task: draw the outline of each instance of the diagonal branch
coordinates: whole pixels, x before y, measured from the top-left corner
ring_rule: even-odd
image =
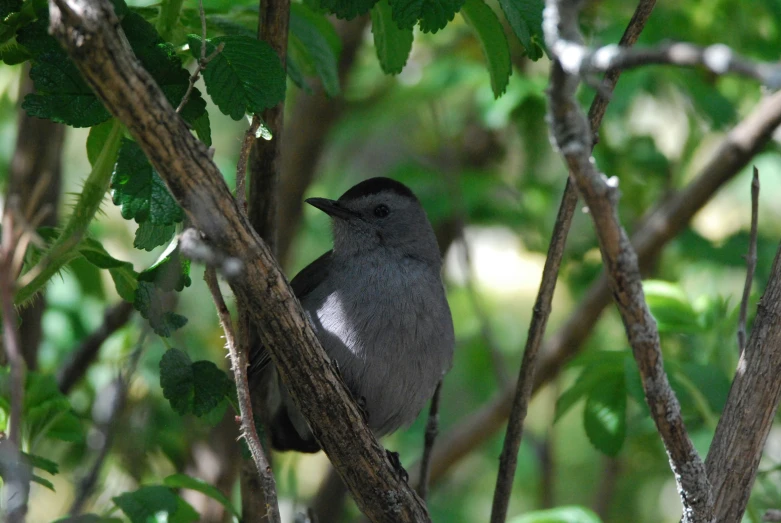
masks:
[[[249,312],[250,319],[260,329],[262,340],[297,406],[308,420],[315,436],[354,496],[358,505],[372,520],[384,522],[425,521],[429,519],[426,508],[414,492],[399,476],[387,459],[384,451],[365,424],[361,414],[343,383],[335,374],[299,304],[269,250],[252,228],[232,197],[219,170],[209,157],[206,147],[192,136],[183,120],[177,116],[163,94],[129,49],[124,38],[118,32],[119,23],[108,0],[55,0],[50,6],[50,29],[111,113],[123,122],[144,151],[178,202],[216,250],[243,261],[243,272],[227,280],[239,305]]]
[[[579,2],[547,0],[543,25],[547,44],[554,55],[548,92],[551,133],[592,216],[608,278],[608,283],[621,316],[641,377],[646,399],[653,419],[667,451],[683,506],[683,522],[694,523],[713,521],[713,498],[704,465],[692,443],[685,428],[677,399],[671,388],[663,367],[658,329],[645,301],[637,255],[617,216],[618,182],[616,178],[607,178],[598,171],[591,157],[592,140],[589,125],[575,98],[580,79],[566,70],[562,64],[566,61],[570,42],[577,46],[581,39],[578,28]]]
[[[737,334],[739,353],[743,353],[746,346],[746,327],[748,303],[750,297],[752,284],[757,262],[758,211],[760,186],[758,169],[754,166],[751,187],[751,220],[749,240],[749,248],[746,257],[747,271],[745,283],[739,311],[738,330]]]
[[[517,462],[517,458],[523,433],[523,426],[532,393],[539,351],[551,310],[551,305],[567,237],[577,203],[576,189],[568,177],[553,232],[538,293],[533,310],[517,384],[502,451],[493,502],[491,517],[492,523],[502,523],[506,518]],[[596,136],[607,106],[608,100],[603,94],[612,93],[620,74],[620,70],[613,70],[607,74],[589,110],[590,131]],[[635,43],[653,8],[656,0],[641,0],[621,39],[621,45],[628,46]]]
[[[668,242],[678,234],[719,189],[736,175],[759,152],[771,141],[774,131],[781,123],[781,91],[762,99],[750,114],[730,131],[692,182],[680,192],[673,194],[647,215],[642,225],[632,236],[632,244],[636,250],[641,270],[647,268]],[[549,338],[540,351],[543,355],[537,370],[533,393],[556,376],[565,363],[577,354],[606,307],[611,303],[611,295],[604,273],[582,297],[577,308],[558,332]],[[515,387],[506,389],[490,403],[463,420],[443,436],[433,455],[431,481],[435,482],[443,477],[450,468],[502,428],[510,413]]]

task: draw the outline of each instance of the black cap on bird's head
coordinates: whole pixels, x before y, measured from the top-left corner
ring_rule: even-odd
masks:
[[[332,200],[324,198],[308,198],[306,202],[331,216],[336,218],[347,219],[360,217],[361,214],[348,208],[350,203],[364,197],[376,194],[385,193],[392,193],[419,203],[417,198],[413,192],[404,184],[395,180],[384,177],[375,177],[359,183],[348,190],[340,196],[338,200]]]
[[[347,191],[337,200],[321,198],[309,198],[306,202],[321,210],[333,218],[334,246],[334,254],[366,253],[378,248],[393,251],[402,256],[410,255],[430,259],[432,264],[438,266],[440,261],[436,239],[425,212],[415,194],[405,185],[389,178],[375,177],[359,183]]]

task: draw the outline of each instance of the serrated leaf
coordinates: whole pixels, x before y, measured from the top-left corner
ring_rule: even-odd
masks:
[[[192,363],[193,379],[195,385],[193,403],[193,414],[199,417],[209,412],[218,406],[230,391],[232,385],[225,372],[220,370],[213,362],[203,360]]]
[[[169,311],[166,311],[162,300],[161,291],[152,284],[148,282],[139,281],[138,286],[135,293],[134,308],[139,311],[144,318],[148,320],[151,327],[157,334],[163,337],[169,337],[173,332],[187,323],[187,318]]]
[[[48,19],[42,19],[37,20],[22,27],[18,30],[16,40],[21,45],[35,58],[43,52],[60,52],[65,57],[65,53],[57,42],[48,32]]]
[[[542,57],[542,49],[540,44],[543,40],[542,33],[542,13],[544,6],[544,0],[499,0],[499,4],[505,15],[513,31],[518,38],[525,49],[528,57],[535,61]]]
[[[340,91],[338,72],[338,59],[341,48],[341,42],[332,25],[323,15],[313,12],[303,4],[293,3],[291,7],[290,20],[290,32],[302,45],[311,58],[311,63],[322,84],[325,91],[328,95],[333,97],[339,95]]]
[[[170,403],[173,410],[182,416],[191,411],[194,394],[194,375],[191,360],[185,352],[177,349],[168,349],[160,360],[160,383],[164,396]]]
[[[220,491],[213,486],[199,479],[193,478],[184,474],[174,474],[164,479],[164,485],[175,489],[187,489],[199,492],[217,501],[221,504],[229,511],[233,513],[236,517],[240,517],[239,513],[228,498]]]
[[[190,260],[181,255],[177,242],[173,242],[169,247],[153,265],[139,274],[138,280],[152,283],[163,291],[176,291],[180,292],[191,284],[191,280],[189,275],[190,267]]]
[[[320,8],[324,9],[342,19],[350,20],[359,15],[367,13],[373,6],[377,0],[320,0],[319,4]]]
[[[208,147],[212,147],[212,141],[210,123],[208,112],[204,109],[202,114],[194,119],[190,122],[199,139]],[[188,108],[192,104],[186,104],[183,110]]]
[[[207,91],[221,111],[235,120],[240,120],[246,113],[259,113],[268,108],[273,107],[285,99],[286,76],[278,56],[268,43],[249,37],[238,35],[229,35],[207,40],[207,55],[211,54],[222,42],[224,49],[210,61],[203,73]],[[200,57],[201,40],[195,35],[188,35],[188,41],[191,52],[196,58]]]
[[[43,51],[35,60],[30,72],[30,78],[34,81],[35,92],[25,96],[22,106],[31,116],[48,119],[75,127],[90,127],[110,119],[110,114],[83,79],[75,66],[62,51]]]
[[[501,24],[498,18],[491,8],[481,0],[466,0],[460,14],[473,29],[481,44],[488,66],[492,89],[496,99],[505,92],[512,71],[512,67],[508,43]]]
[[[139,223],[147,221],[155,225],[170,225],[182,221],[184,217],[184,213],[172,196],[158,174],[154,169],[137,143],[127,139],[123,139],[110,184],[112,194],[113,204],[121,206],[121,213],[124,219],[132,219]]]
[[[512,519],[507,523],[603,523],[597,514],[587,508],[579,506],[564,506],[545,510],[533,511]]]
[[[21,9],[23,2],[22,0],[0,0],[0,20],[2,20],[7,16],[12,13],[17,12]]]
[[[423,32],[430,32],[434,33],[443,28],[448,22],[453,20],[454,16],[464,6],[464,0],[390,0],[390,4],[393,15],[393,19],[401,29],[412,29],[417,22]]]
[[[133,492],[125,493],[113,498],[114,503],[126,514],[132,523],[147,523],[148,520],[157,521],[156,516],[161,513],[170,516],[166,519],[171,522],[171,517],[177,512],[178,504],[178,498],[171,489],[163,486],[145,486]]]
[[[413,31],[411,27],[402,29],[394,22],[389,0],[379,0],[371,10],[372,30],[376,52],[381,67],[386,74],[397,74],[401,72],[408,59],[413,44]]]
[[[168,243],[172,239],[176,229],[176,225],[155,225],[148,221],[140,223],[135,233],[134,248],[150,251],[161,245]]]
[[[79,246],[79,252],[88,262],[97,267],[103,269],[108,269],[116,288],[117,292],[122,299],[129,302],[134,302],[138,274],[135,272],[131,263],[118,260],[109,255],[103,246],[98,241],[88,238],[83,240]]]
[[[114,120],[112,119],[90,128],[86,143],[87,156],[91,166],[93,167],[104,147],[110,135],[114,125]]]
[[[608,379],[604,380],[600,385],[592,389],[588,396],[584,411],[584,428],[591,443],[600,451],[609,456],[616,456],[620,450],[626,437],[626,386],[623,374],[617,374]]]

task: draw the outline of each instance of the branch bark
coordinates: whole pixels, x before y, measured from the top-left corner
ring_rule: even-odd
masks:
[[[653,420],[666,448],[682,502],[684,523],[713,522],[713,499],[705,468],[685,429],[678,401],[670,386],[663,365],[658,329],[645,301],[637,255],[619,220],[616,208],[618,199],[618,179],[606,177],[598,171],[591,157],[592,141],[590,127],[575,98],[575,93],[580,83],[580,76],[573,75],[565,66],[571,46],[578,46],[582,40],[578,28],[579,2],[547,0],[543,24],[546,42],[554,55],[548,93],[551,134],[570,171],[570,175],[587,204],[594,223],[610,289],[623,321],[627,336],[640,372],[646,400]]]
[[[731,179],[759,152],[771,141],[774,130],[781,124],[781,91],[762,99],[750,114],[730,131],[694,180],[685,188],[667,199],[650,212],[632,238],[632,243],[637,253],[640,269],[644,271],[659,254],[664,246],[686,226],[691,219],[723,185]],[[577,308],[562,327],[548,339],[541,350],[543,357],[536,373],[533,391],[537,391],[556,376],[567,361],[577,354],[611,299],[606,277],[603,273],[582,297]],[[462,421],[443,436],[433,455],[431,477],[432,484],[441,479],[450,468],[501,429],[510,412],[515,389],[514,385],[506,389],[489,403]]]
[[[228,281],[240,306],[249,311],[252,322],[260,329],[263,342],[297,406],[309,421],[315,436],[350,489],[360,509],[375,521],[429,521],[427,510],[415,493],[398,475],[386,457],[383,449],[366,426],[344,383],[337,377],[273,256],[238,208],[205,146],[194,138],[118,33],[119,23],[108,0],[55,0],[50,6],[50,30],[63,46],[88,82],[112,114],[125,124],[161,176],[176,199],[217,250],[243,261],[243,271]]]
[[[706,459],[706,466],[713,489],[715,505],[715,516],[717,521],[740,521],[746,508],[767,437],[781,398],[781,293],[781,245],[775,258],[766,290],[758,305],[758,311],[746,348],[742,353],[730,392]]]

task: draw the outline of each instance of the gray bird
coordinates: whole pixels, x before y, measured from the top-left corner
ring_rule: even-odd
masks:
[[[311,198],[305,201],[332,217],[334,247],[305,268],[291,281],[291,285],[327,354],[336,364],[349,390],[365,411],[369,427],[379,437],[411,424],[433,394],[436,386],[451,366],[454,346],[453,325],[441,278],[441,259],[435,235],[422,206],[412,191],[401,183],[388,178],[377,177],[364,181],[348,190],[337,200]],[[272,446],[277,449],[316,452],[320,449],[305,420],[294,404],[263,347],[256,347],[251,355],[250,376],[252,387],[262,400],[261,415],[270,431]]]

